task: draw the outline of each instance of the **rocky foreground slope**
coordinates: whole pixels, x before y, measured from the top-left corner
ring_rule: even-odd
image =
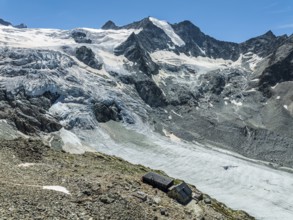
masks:
[[[235,211],[228,208],[223,204],[204,194],[204,198],[212,203],[207,205],[203,200],[198,202],[192,202],[185,206],[179,204],[161,191],[141,182],[141,177],[151,169],[138,165],[134,165],[115,157],[97,153],[87,153],[83,155],[74,155],[60,151],[54,151],[37,140],[19,138],[12,141],[1,140],[0,147],[0,213],[1,219],[93,219],[135,219],[203,219],[207,220],[222,219],[248,219],[255,219],[242,211]],[[137,195],[147,195],[147,200],[142,199]]]

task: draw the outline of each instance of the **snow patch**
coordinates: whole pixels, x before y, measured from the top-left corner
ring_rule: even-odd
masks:
[[[200,56],[196,57],[188,56],[182,53],[178,55],[174,53],[171,51],[157,51],[151,54],[150,54],[153,61],[159,64],[166,64],[174,66],[182,66],[184,65],[196,71],[197,75],[203,74],[207,72],[212,70],[221,69],[224,67],[228,66],[231,61],[222,59],[214,59],[206,57],[202,57]]]
[[[180,117],[183,118],[183,116],[177,113],[173,110],[171,112]]]
[[[250,89],[245,92],[254,92],[258,91],[254,88]]]
[[[260,57],[256,54],[252,54],[254,55],[249,56],[249,60],[247,61],[249,64],[250,69],[254,71],[255,70],[257,65],[263,58]]]
[[[138,30],[133,29],[129,29],[111,30],[96,29],[86,28],[79,28],[81,29],[76,29],[81,31],[86,32],[88,38],[92,40],[92,44],[93,44],[101,49],[106,51],[113,52],[115,47],[119,46],[121,44],[126,41],[129,36],[133,33],[138,34],[143,29],[136,29]]]
[[[276,99],[278,100],[282,97],[279,96],[277,96]]]
[[[282,106],[287,110],[288,110],[288,106],[286,105]]]
[[[106,72],[112,72],[116,73],[120,75],[130,75],[130,74],[124,67],[127,62],[130,66],[132,66],[135,64],[133,62],[129,62],[123,55],[119,56],[116,56],[112,53],[108,51],[98,50],[94,50],[94,52],[101,58],[103,65],[104,63],[103,67]]]
[[[232,100],[231,103],[237,106],[242,106],[244,104],[242,102],[238,102],[234,100]]]
[[[249,69],[253,71],[256,69],[258,63],[264,59],[256,54],[254,54],[250,52],[245,54],[240,54],[238,60],[233,63],[232,66],[239,67],[243,67],[245,68],[248,64]]]
[[[58,192],[62,192],[62,193],[70,195],[70,193],[65,187],[59,186],[43,186],[42,189],[49,190],[57,191]]]
[[[150,16],[150,21],[156,26],[164,31],[169,38],[171,39],[174,44],[180,47],[185,45],[185,43],[174,31],[170,24],[169,24],[165,21],[159,20],[155,18],[151,17]]]
[[[278,85],[280,83],[278,83],[270,88],[275,89]]]
[[[73,38],[68,37],[70,32],[56,29],[32,29],[28,28],[24,29],[18,29],[10,27],[4,27],[0,26],[0,46],[4,46],[8,44],[12,47],[33,48],[48,48],[57,47],[65,45],[71,45],[76,44]]]
[[[206,55],[206,51],[205,51],[200,47],[196,44],[196,45],[200,51],[203,55]]]
[[[23,164],[19,164],[18,167],[26,167],[24,168],[36,165],[35,163],[21,163]]]

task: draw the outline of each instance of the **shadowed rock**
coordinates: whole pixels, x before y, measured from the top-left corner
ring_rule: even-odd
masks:
[[[110,20],[108,21],[103,25],[101,29],[106,30],[112,30],[110,29],[115,30],[119,29],[118,25],[117,27],[116,25],[113,21]]]
[[[99,64],[98,60],[95,57],[95,55],[91,49],[84,46],[81,47],[76,49],[76,55],[77,59],[84,63],[85,64],[95,69],[101,70],[100,69],[102,68],[102,64]]]

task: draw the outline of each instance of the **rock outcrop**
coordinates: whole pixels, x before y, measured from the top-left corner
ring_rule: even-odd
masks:
[[[100,69],[102,68],[102,64],[100,64],[98,60],[95,57],[95,55],[91,49],[84,46],[81,47],[76,49],[76,55],[77,59],[84,63],[85,64],[95,69],[101,70]]]

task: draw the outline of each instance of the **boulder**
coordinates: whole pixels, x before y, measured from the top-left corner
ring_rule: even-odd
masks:
[[[109,121],[111,120],[115,121],[119,121],[122,120],[121,111],[121,110],[117,105],[116,103],[107,104],[101,103],[96,103],[94,106],[94,113],[96,118],[98,122],[104,123]]]

